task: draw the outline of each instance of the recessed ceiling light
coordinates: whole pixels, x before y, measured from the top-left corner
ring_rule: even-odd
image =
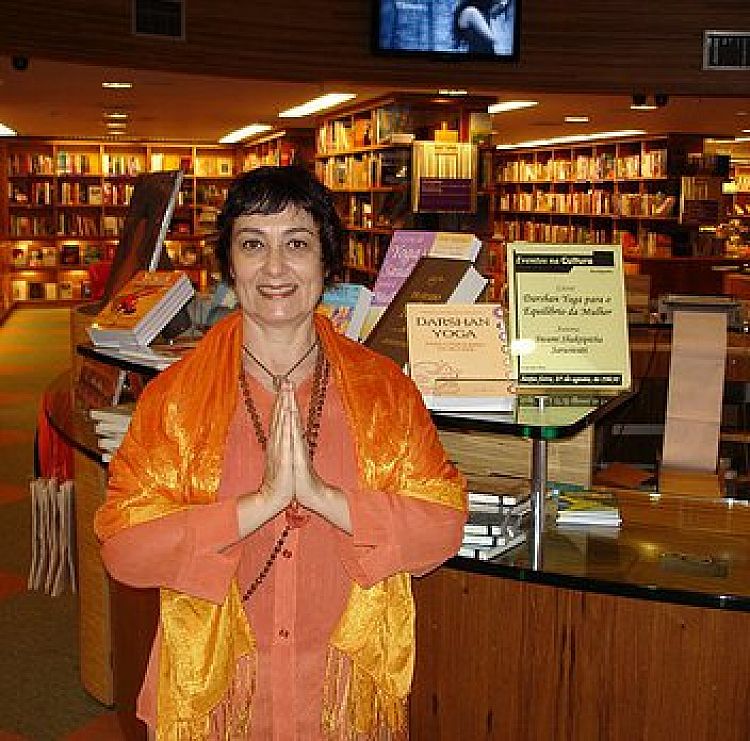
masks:
[[[294,118],[307,116],[335,106],[352,99],[356,97],[356,94],[340,93],[329,93],[313,99],[303,104],[288,109],[278,114],[279,118]]]
[[[265,124],[254,123],[231,132],[219,139],[219,143],[226,144],[236,143],[255,135],[268,131],[273,127]]]
[[[439,95],[454,96],[463,96],[468,95],[468,90],[462,89],[441,89],[437,91]]]
[[[133,84],[132,82],[120,81],[106,81],[101,83],[101,86],[106,89],[127,89],[132,88]]]
[[[511,144],[500,144],[496,145],[496,149],[502,149],[527,148],[551,145],[575,143],[602,139],[617,138],[631,136],[639,136],[648,133],[644,130],[615,130],[588,134],[572,135],[543,139],[524,141]]]
[[[107,119],[118,120],[128,119],[129,114],[125,112],[105,112],[103,117]]]
[[[519,100],[512,100],[510,101],[504,101],[489,105],[486,111],[491,114],[507,112],[537,106],[539,101]]]
[[[123,129],[127,127],[127,123],[123,122],[107,121],[105,125],[107,128],[114,129]]]
[[[735,114],[738,116],[747,116],[749,115],[747,111],[741,110],[743,111],[739,111]]]
[[[564,122],[569,123],[587,123],[590,121],[590,117],[585,115],[569,115],[564,117]]]
[[[743,128],[742,133],[749,134],[750,134],[750,129],[744,129]]]
[[[17,132],[13,129],[4,124],[0,123],[0,136],[16,136]]]

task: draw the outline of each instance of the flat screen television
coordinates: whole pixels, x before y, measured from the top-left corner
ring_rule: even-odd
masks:
[[[383,54],[429,56],[451,60],[470,59],[492,59],[510,61],[518,59],[520,28],[520,0],[374,0],[373,48],[375,52]]]

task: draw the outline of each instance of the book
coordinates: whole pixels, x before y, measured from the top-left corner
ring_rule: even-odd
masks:
[[[619,526],[622,522],[619,508],[615,496],[608,492],[580,491],[562,493],[558,494],[556,521],[558,525],[582,525]]]
[[[60,265],[78,265],[80,261],[80,249],[78,243],[63,243],[60,248]]]
[[[511,376],[511,364],[504,312],[502,305],[489,303],[467,304],[447,303],[443,305],[411,303],[406,306],[408,353],[410,375],[422,394],[426,406],[431,410],[472,412],[479,411],[503,412],[513,410],[515,403],[515,391]]]
[[[420,258],[427,256],[443,257],[474,261],[478,254],[481,243],[474,235],[452,232],[421,231],[411,230],[395,230],[380,265],[373,287],[371,309],[365,322],[366,329],[362,336],[367,336],[396,294],[413,270]]]
[[[375,305],[387,305],[411,272],[420,258],[428,255],[438,257],[450,257],[458,259],[475,261],[482,243],[474,234],[451,232],[400,230],[395,230],[382,261],[373,289]]]
[[[179,360],[194,347],[194,341],[189,347],[179,343],[172,345],[160,344],[156,346],[126,345],[116,346],[101,346],[97,348],[101,354],[114,359],[128,361],[159,371],[164,370]]]
[[[462,545],[456,555],[463,557],[481,560],[491,560],[509,551],[526,542],[526,532],[522,532],[512,538],[500,539],[493,545]]]
[[[103,435],[98,437],[98,447],[102,450],[107,451],[111,453],[116,451],[120,446],[124,437],[124,433],[120,435]]]
[[[39,281],[30,281],[28,284],[28,296],[29,300],[39,300],[45,298],[45,290],[44,283]]]
[[[406,307],[407,303],[444,303],[448,302],[465,303],[474,303],[488,282],[483,278],[470,261],[435,257],[422,257],[389,303],[375,326],[365,339],[365,345],[389,357],[402,367],[408,362]]]
[[[364,286],[351,283],[340,283],[326,289],[317,308],[318,312],[328,317],[332,322],[337,331],[351,339],[358,340],[372,297],[372,292]]]
[[[58,294],[60,299],[65,300],[73,300],[73,286],[72,282],[68,280],[64,280],[59,283],[58,288]]]
[[[112,347],[148,345],[195,293],[192,284],[182,271],[149,271],[141,270],[123,286],[96,316],[94,321],[87,331],[93,344]]]
[[[528,499],[521,503],[506,507],[502,506],[495,512],[489,512],[479,511],[469,508],[468,519],[464,526],[464,535],[506,535],[511,531],[516,531],[520,529],[521,525],[531,511],[531,503]]]
[[[95,421],[117,426],[126,430],[135,408],[133,401],[120,404],[114,405],[109,405],[104,407],[92,408],[89,411],[89,416]]]

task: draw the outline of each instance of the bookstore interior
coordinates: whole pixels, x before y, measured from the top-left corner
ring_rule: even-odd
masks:
[[[31,487],[32,547],[29,587],[55,595],[68,588],[81,595],[80,666],[82,684],[95,699],[117,709],[126,738],[145,738],[133,710],[157,618],[153,590],[132,590],[106,577],[91,519],[105,492],[107,465],[122,441],[143,384],[191,352],[203,333],[237,305],[214,257],[216,219],[234,176],[264,164],[309,167],[332,192],[345,228],[345,269],[317,307],[343,335],[391,358],[412,377],[436,423],[444,448],[468,481],[468,517],[460,550],[445,566],[415,582],[418,651],[409,722],[415,739],[647,737],[732,738],[750,738],[744,699],[750,691],[750,666],[734,639],[750,626],[750,230],[749,98],[717,98],[713,122],[695,97],[656,93],[503,95],[454,89],[426,91],[394,86],[351,88],[332,107],[219,142],[217,136],[171,137],[122,91],[95,111],[97,127],[45,123],[13,131],[12,107],[0,105],[0,208],[0,324],[29,307],[69,307],[72,365],[44,394],[41,442],[56,438],[55,454],[69,457],[69,482],[39,472]],[[408,55],[411,36],[390,16],[393,3],[381,3],[381,50]],[[501,55],[517,59],[518,28],[509,2]],[[523,675],[496,693],[497,666]],[[299,103],[291,84],[277,102]]]

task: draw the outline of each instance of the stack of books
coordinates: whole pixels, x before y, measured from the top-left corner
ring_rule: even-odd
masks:
[[[108,407],[91,409],[90,415],[95,424],[95,432],[97,436],[99,448],[103,451],[102,460],[106,463],[110,462],[114,454],[119,447],[129,426],[134,409],[134,403],[126,403]]]
[[[98,352],[102,355],[116,359],[128,361],[159,371],[164,370],[177,361],[181,359],[195,348],[200,338],[178,338],[177,340],[145,346],[135,345],[125,345],[117,347],[97,347]]]
[[[478,492],[470,491],[468,520],[464,527],[463,541],[457,555],[482,560],[490,560],[526,542],[527,519],[530,512],[530,500],[528,495],[524,495]]]
[[[89,337],[94,345],[104,347],[147,346],[194,295],[194,287],[185,273],[180,271],[145,271],[141,270],[127,282],[97,316],[88,330]]]
[[[558,526],[594,526],[619,527],[622,522],[620,511],[613,495],[607,492],[597,491],[562,492],[558,496],[556,522]]]
[[[361,339],[374,349],[391,357],[402,366],[407,361],[405,315],[405,306],[410,300],[433,303],[456,302],[473,303],[489,282],[473,266],[481,248],[481,242],[475,235],[449,232],[395,230],[382,261],[374,283],[371,305],[361,332]]]

